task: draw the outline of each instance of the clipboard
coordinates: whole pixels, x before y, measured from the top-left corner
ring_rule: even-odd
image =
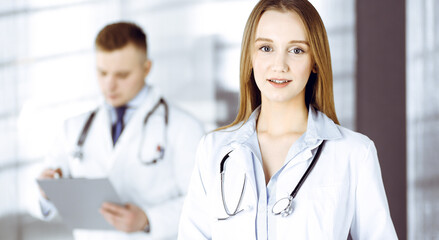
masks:
[[[110,181],[106,178],[93,179],[77,178],[62,178],[58,179],[47,179],[37,180],[38,183],[50,200],[56,207],[64,223],[72,229],[84,229],[115,230],[113,226],[106,221],[99,211],[99,209],[103,202],[109,202],[117,204],[122,204]]]

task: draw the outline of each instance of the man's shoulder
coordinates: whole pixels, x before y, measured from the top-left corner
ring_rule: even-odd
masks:
[[[187,123],[202,125],[199,119],[196,118],[193,114],[186,110],[168,101],[166,101],[169,111],[169,121],[171,124],[180,123],[184,124]]]
[[[97,113],[100,109],[101,108],[96,107],[95,108],[87,109],[83,111],[76,113],[75,114],[68,117],[66,119],[64,122],[64,124],[66,127],[78,125],[83,125],[89,119],[93,117],[96,117]]]

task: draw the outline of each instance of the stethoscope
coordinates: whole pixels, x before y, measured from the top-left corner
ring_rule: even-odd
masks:
[[[162,144],[158,144],[156,148],[154,156],[152,156],[152,160],[145,158],[141,152],[142,146],[144,142],[145,134],[141,134],[140,143],[138,153],[138,157],[141,162],[147,165],[154,164],[163,159],[165,152],[166,145],[167,141],[167,137],[166,130],[168,126],[169,114],[168,104],[166,102],[163,98],[160,98],[158,102],[154,106],[146,115],[143,122],[143,128],[145,128],[146,124],[153,113],[162,105],[164,109],[164,121],[165,125],[164,132],[164,141]],[[82,130],[77,142],[76,147],[72,154],[73,158],[80,162],[82,161],[84,157],[83,146],[94,118],[98,110],[98,108],[91,113],[86,122]]]
[[[314,156],[312,161],[296,186],[289,196],[282,198],[275,203],[272,208],[272,213],[275,215],[280,215],[283,217],[287,217],[293,212],[294,208],[294,201],[293,201],[301,187],[312,170],[316,164],[320,156],[325,141],[323,141],[319,146],[315,155]],[[225,200],[224,191],[224,180],[225,170],[224,166],[226,161],[229,157],[229,155],[233,150],[225,155],[222,160],[220,164],[221,191],[222,202],[225,211],[228,217],[222,218],[218,218],[218,220],[225,220],[240,213],[244,209],[238,210],[242,201],[246,179],[244,175],[244,181],[239,199],[236,207],[232,212],[228,207]]]

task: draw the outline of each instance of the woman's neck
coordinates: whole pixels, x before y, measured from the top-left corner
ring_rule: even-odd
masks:
[[[308,115],[308,111],[306,106],[304,102],[294,102],[284,103],[268,101],[262,101],[260,114],[257,123],[257,129],[258,133],[265,133],[274,136],[279,136],[290,133],[301,134],[305,132],[307,128]]]

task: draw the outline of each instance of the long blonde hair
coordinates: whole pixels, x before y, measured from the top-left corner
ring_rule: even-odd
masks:
[[[260,0],[254,8],[249,17],[245,27],[241,48],[240,71],[240,102],[238,115],[234,121],[229,125],[219,128],[218,130],[227,128],[238,124],[247,121],[251,114],[261,103],[261,94],[256,84],[253,73],[252,62],[252,55],[256,29],[260,19],[263,13],[268,10],[289,11],[294,11],[299,15],[305,27],[307,37],[310,47],[313,60],[315,64],[316,73],[311,73],[306,86],[305,95],[305,103],[312,106],[325,114],[337,124],[339,123],[336,115],[333,94],[333,79],[329,46],[327,35],[324,25],[316,9],[306,0]]]

